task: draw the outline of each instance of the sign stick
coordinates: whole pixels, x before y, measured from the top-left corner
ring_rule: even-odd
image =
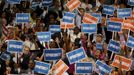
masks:
[[[107,22],[108,21],[105,21],[105,27],[107,23]],[[106,20],[107,20],[108,16],[107,14],[106,16]]]
[[[114,53],[112,52],[110,59],[111,61]]]
[[[128,38],[129,36],[131,31],[130,30],[129,28],[128,33]]]
[[[133,52],[134,49],[132,47],[131,51],[130,56],[132,56]]]
[[[113,31],[112,38],[113,40],[114,38],[114,33]]]
[[[48,44],[48,49],[50,49],[50,44],[49,46],[50,43],[48,41],[47,46]]]

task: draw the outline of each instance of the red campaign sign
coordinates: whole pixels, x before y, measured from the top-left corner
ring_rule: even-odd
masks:
[[[75,27],[74,23],[63,23],[65,22],[60,21],[60,25],[61,29],[67,29],[74,28]]]
[[[130,69],[132,62],[132,60],[125,57],[119,55],[115,55],[114,59],[111,65],[114,67],[115,67],[119,68],[120,62],[121,59],[121,66],[122,70],[130,71],[128,70]],[[119,61],[119,59],[120,59],[120,60]]]
[[[113,22],[117,22],[122,23],[123,21],[123,19],[121,18],[112,17],[111,19],[110,17],[110,21]]]
[[[131,30],[133,28],[134,24],[134,22],[133,22],[129,20],[124,20],[123,23],[122,29],[130,29]]]
[[[92,24],[97,24],[98,22],[98,18],[95,17],[87,13],[85,13],[82,21],[83,23]]]
[[[61,75],[70,68],[61,60],[60,60],[52,67],[52,71],[54,71],[55,75]]]
[[[72,11],[78,7],[81,3],[79,0],[70,0],[67,4],[67,6],[70,12],[71,11]]]

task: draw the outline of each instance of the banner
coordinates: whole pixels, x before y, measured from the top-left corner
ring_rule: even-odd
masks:
[[[30,14],[28,13],[16,13],[16,22],[19,23],[26,23],[30,22]]]
[[[62,60],[59,60],[52,68],[53,71],[55,75],[63,75],[63,73],[67,71],[69,68]]]
[[[21,0],[7,0],[8,3],[13,4],[20,4]]]
[[[42,5],[43,6],[48,7],[52,5],[53,4],[53,0],[43,0]]]
[[[134,0],[128,0],[128,3],[127,4],[131,6],[134,6]]]
[[[72,0],[68,1],[68,3],[66,5],[69,10],[69,11],[73,11],[74,9],[78,8],[81,3],[79,0]]]
[[[100,71],[105,73],[110,74],[112,70],[112,68],[106,64],[101,62],[102,61],[97,60],[96,63],[96,64]]]
[[[49,42],[51,38],[51,33],[49,32],[37,32],[37,36],[39,41],[42,42]]]
[[[82,24],[82,26],[81,31],[85,33],[92,34],[93,33],[97,33],[97,24]]]
[[[43,62],[37,61],[35,63],[34,71],[41,74],[48,74],[50,69],[51,64]]]
[[[97,24],[98,22],[98,18],[95,17],[87,13],[85,13],[82,21],[83,23],[92,24]]]
[[[108,25],[107,30],[109,31],[116,32],[120,32],[121,31],[121,27],[122,27],[121,23],[115,22],[108,22]]]
[[[134,49],[134,37],[133,37],[129,35],[126,45],[131,48]]]
[[[62,56],[62,52],[61,48],[54,48],[56,49],[52,49],[48,50],[50,49],[45,49],[44,52],[44,57],[45,61],[54,61],[59,60]]]
[[[13,40],[9,40],[7,46],[7,51],[9,52],[18,53],[23,51],[23,42],[21,41]]]
[[[49,31],[53,34],[57,32],[61,32],[61,30],[60,25],[50,25],[49,27]]]
[[[103,50],[103,44],[99,43],[96,43],[96,49],[99,50]]]
[[[115,55],[114,59],[111,65],[114,67],[120,68],[119,67],[121,64],[121,68],[124,70],[129,71],[132,64],[132,60],[122,56],[116,55]],[[120,61],[121,59],[121,63],[120,65]]]
[[[80,48],[67,53],[66,54],[70,64],[76,63],[77,62],[87,57],[86,56],[86,55],[83,47]]]
[[[111,39],[108,46],[108,50],[115,53],[119,53],[121,49],[120,47],[120,43]]]
[[[132,10],[131,8],[124,8],[120,9],[117,9],[117,17],[120,18],[127,18],[131,16]]]
[[[106,5],[104,5],[103,8],[103,14],[109,15],[113,15],[115,10],[114,6]]]
[[[98,18],[98,23],[102,23],[101,22],[102,17],[100,13],[92,13],[91,15],[97,18]]]
[[[93,71],[93,64],[89,62],[78,62],[80,63],[76,63],[75,66],[75,73],[78,74],[86,74],[94,72]]]

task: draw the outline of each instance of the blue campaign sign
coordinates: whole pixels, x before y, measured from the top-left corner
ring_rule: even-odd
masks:
[[[21,41],[13,40],[9,40],[8,43],[7,51],[10,52],[18,53],[23,51],[23,42]]]
[[[95,24],[82,24],[82,29],[81,27],[82,32],[92,34],[92,33],[96,33],[97,31],[97,25]]]
[[[37,61],[36,61],[34,69],[35,72],[42,74],[48,74],[50,69],[51,64],[43,62]]]
[[[0,58],[5,61],[9,61],[11,57],[9,52],[5,52],[1,54]]]
[[[60,25],[50,25],[49,30],[52,34],[56,32],[60,32],[61,30]]]
[[[115,53],[119,53],[121,49],[120,47],[120,43],[111,39],[108,46],[108,50],[114,52]]]
[[[8,3],[13,4],[20,4],[21,0],[7,0]]]
[[[103,44],[99,43],[96,44],[96,49],[102,50],[103,48]]]
[[[134,37],[130,36],[129,35],[127,42],[127,44],[125,44],[129,47],[134,49]]]
[[[114,6],[108,5],[104,5],[103,8],[103,14],[109,15],[113,15],[114,14],[114,10],[115,10]]]
[[[43,6],[48,7],[52,5],[53,4],[53,0],[43,0],[42,5]]]
[[[51,33],[49,32],[37,32],[37,36],[39,41],[42,42],[49,42],[51,38]]]
[[[46,61],[50,61],[59,60],[62,56],[62,49],[60,48],[57,48],[53,49],[45,49],[44,52],[44,58]]]
[[[86,55],[83,47],[80,48],[67,53],[66,54],[70,64],[76,63],[77,62],[87,57],[86,56]]]
[[[40,4],[40,2],[32,2],[31,4],[31,8],[35,10]]]
[[[91,15],[99,19],[98,22],[99,23],[101,23],[101,20],[102,18],[100,13],[92,13]]]
[[[75,18],[75,13],[67,12],[65,12],[63,16],[62,21],[65,23],[73,23],[73,19]]]
[[[108,25],[107,30],[109,31],[116,32],[120,32],[121,30],[122,24],[117,22],[108,22]]]
[[[100,72],[107,73],[107,74],[111,73],[112,69],[111,67],[106,64],[101,62],[102,61],[97,60],[96,63],[97,67],[99,68]]]
[[[16,13],[16,22],[19,23],[26,23],[30,22],[30,14],[28,13]]]
[[[134,0],[128,0],[128,5],[133,6],[134,6]]]
[[[93,71],[93,64],[89,62],[78,62],[80,63],[76,63],[75,66],[75,73],[78,74],[86,74],[94,72]]]
[[[132,10],[131,8],[124,8],[120,9],[117,9],[117,17],[120,18],[127,18],[131,16]]]

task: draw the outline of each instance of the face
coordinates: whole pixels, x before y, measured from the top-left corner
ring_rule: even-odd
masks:
[[[96,42],[100,42],[99,43],[102,41],[102,37],[101,36],[97,36],[96,38]]]
[[[28,65],[30,69],[33,69],[35,65],[33,61],[31,59],[29,62],[29,65]]]
[[[24,48],[24,54],[28,54],[30,50],[30,48],[26,46]]]

